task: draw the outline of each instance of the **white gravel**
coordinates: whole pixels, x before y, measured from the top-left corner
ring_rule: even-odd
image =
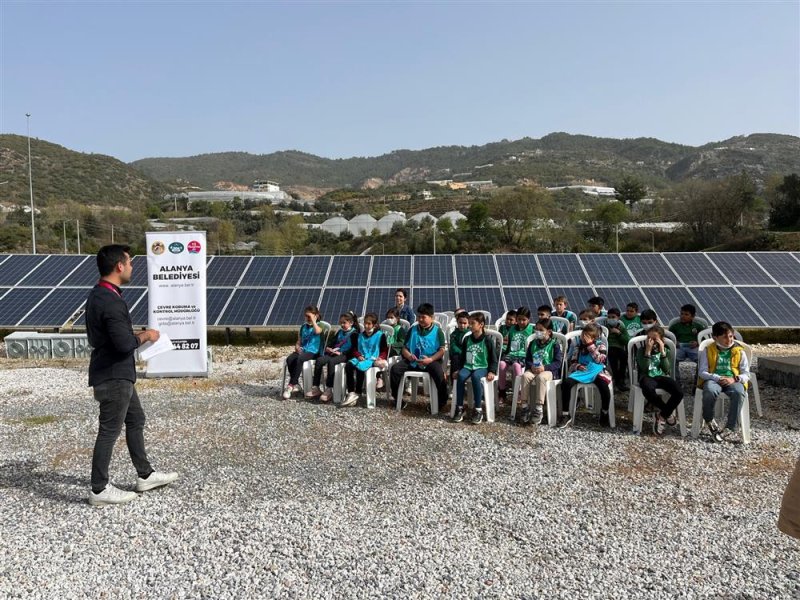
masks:
[[[366,597],[737,598],[800,598],[800,544],[776,530],[781,495],[800,449],[798,392],[761,386],[766,418],[753,417],[753,443],[746,447],[681,439],[675,431],[663,439],[631,435],[625,397],[618,397],[618,430],[601,430],[587,414],[570,430],[513,426],[504,421],[476,426],[428,416],[421,404],[399,415],[380,400],[375,411],[278,400],[278,362],[241,358],[227,350],[210,380],[142,380],[138,388],[148,414],[147,445],[155,468],[182,472],[178,484],[144,494],[127,506],[96,509],[87,504],[91,452],[96,432],[96,412],[83,363],[52,363],[31,368],[0,358],[0,598],[119,598]],[[121,439],[112,462],[112,482],[131,490],[136,476]]]

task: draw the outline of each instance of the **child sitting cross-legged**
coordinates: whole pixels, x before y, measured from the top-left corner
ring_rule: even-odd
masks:
[[[541,424],[543,417],[543,407],[545,403],[548,383],[555,379],[559,379],[563,360],[561,344],[553,334],[552,323],[548,317],[537,321],[533,335],[534,339],[528,347],[526,354],[526,370],[523,376],[523,383],[520,402],[528,402],[531,385],[534,389],[534,405],[531,411],[523,409],[523,415],[522,419],[524,423],[531,422],[536,425]]]
[[[664,344],[664,329],[659,325],[655,325],[647,331],[647,339],[644,345],[640,347],[636,357],[639,376],[639,385],[645,398],[651,404],[659,409],[653,416],[653,425],[654,433],[659,436],[663,435],[666,425],[674,426],[676,422],[675,411],[682,399],[683,393],[672,372],[672,359],[669,347]],[[656,392],[657,387],[665,390],[671,395],[666,404]]]
[[[460,342],[462,358],[462,365],[457,375],[456,408],[452,421],[457,422],[463,421],[464,415],[464,401],[466,381],[471,380],[474,402],[474,410],[471,422],[478,425],[483,419],[483,411],[482,407],[483,393],[481,380],[484,376],[488,381],[492,381],[496,375],[497,361],[495,346],[494,342],[485,335],[485,316],[481,313],[475,313],[469,316],[469,328],[471,333]]]

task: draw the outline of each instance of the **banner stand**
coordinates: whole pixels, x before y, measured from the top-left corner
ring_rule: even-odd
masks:
[[[173,350],[153,357],[147,363],[146,377],[207,377],[212,369],[207,345],[206,292],[206,232],[146,232],[148,293],[148,327],[166,333],[173,342]]]

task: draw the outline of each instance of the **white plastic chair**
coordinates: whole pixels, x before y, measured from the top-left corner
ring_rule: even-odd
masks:
[[[749,391],[746,387],[745,392],[739,408],[739,426],[741,430],[742,442],[748,445],[751,441],[750,412],[749,405]],[[692,430],[691,430],[692,439],[697,439],[703,424],[702,410],[703,400],[703,391],[700,387],[695,390]],[[715,409],[715,418],[721,418],[723,411],[723,395],[727,400],[727,396],[723,391],[717,398]],[[713,338],[703,340],[698,349],[699,352],[704,352],[708,346],[714,342]],[[750,347],[743,342],[739,342],[746,353],[751,353]]]
[[[400,318],[398,320],[399,323],[403,328],[405,332],[408,332],[411,327],[411,326],[410,322],[404,319]]]
[[[438,398],[438,390],[432,384],[431,377],[427,372],[413,371],[406,371],[404,374],[400,384],[398,397],[396,400],[396,409],[398,412],[402,410],[402,396],[408,379],[412,379],[419,380],[423,383],[424,393],[429,396],[431,407],[431,414],[434,415],[438,414],[439,405]],[[411,401],[415,402],[417,397],[418,389],[418,380],[411,382]]]
[[[699,344],[708,339],[712,339],[712,328],[708,326],[708,328],[701,330],[698,334],[697,340]],[[734,330],[734,338],[739,341],[743,341],[741,334],[736,330]]]
[[[561,333],[564,335],[569,332],[569,328],[570,324],[569,320],[563,317],[551,316],[550,319],[552,322],[558,326],[557,333]]]
[[[601,404],[594,396],[598,393],[595,384],[576,383],[572,389],[570,397],[569,417],[570,421],[574,422],[577,405],[578,400],[582,393],[584,403],[587,408],[599,415],[602,409]],[[612,428],[616,427],[615,418],[615,406],[613,382],[609,383],[610,400],[609,405],[609,423]],[[582,330],[576,330],[566,335],[568,347],[573,340],[578,343]],[[567,377],[567,368],[565,364],[564,377]],[[565,362],[568,360],[565,355]]]
[[[744,343],[741,334],[736,330],[734,330],[734,336],[735,340],[739,341],[745,349],[750,367],[750,381],[756,406],[756,412],[759,417],[763,417],[763,413],[758,383],[756,374],[753,370],[752,354],[752,350],[750,346]],[[712,339],[712,329],[709,327],[698,333],[698,343],[702,344],[702,342],[708,339]]]
[[[446,331],[446,329],[451,319],[447,314],[438,312],[434,312],[434,321],[439,324],[442,329],[442,331]]]
[[[500,326],[505,324],[506,317],[507,313],[507,311],[506,310],[494,323],[494,327],[498,330]]]
[[[638,365],[636,359],[638,351],[646,342],[647,336],[643,335],[630,339],[627,346],[628,360],[628,370],[631,382],[630,402],[633,406],[633,433],[641,435],[644,409],[646,401],[639,383]],[[687,425],[685,411],[685,403],[683,399],[676,409],[680,426],[680,430],[683,437],[687,437]],[[671,340],[665,338],[665,345],[671,353],[671,377],[676,378],[677,361],[676,346]],[[664,398],[669,398],[670,393],[658,387],[655,392]]]
[[[490,383],[486,377],[481,378],[481,385],[483,389],[483,393],[486,421],[490,423],[494,422],[496,418],[496,400],[498,392],[498,377],[496,376]],[[495,373],[499,372],[500,351],[502,348],[502,336],[499,332],[488,330],[484,330],[485,335],[493,341],[495,345],[496,358]],[[466,396],[465,400],[465,406],[468,401],[472,402],[471,384],[468,380],[465,389]],[[450,413],[451,419],[455,414],[456,404],[454,395],[454,400],[451,404],[451,409]],[[472,333],[466,332],[465,337]]]
[[[469,314],[472,315],[478,313],[480,313],[484,315],[485,323],[486,326],[490,325],[492,321],[491,318],[491,313],[488,311],[480,309],[475,309],[477,310],[473,310],[469,311]]]
[[[547,396],[548,426],[555,427],[557,423],[557,409],[558,403],[557,390],[562,381],[566,362],[567,342],[566,336],[557,332],[551,334],[557,339],[561,346],[562,352],[562,359],[561,366],[558,378],[547,382]],[[515,378],[510,418],[514,420],[516,416],[517,402],[518,393],[522,386],[524,374]],[[533,341],[533,336],[529,336],[526,342],[526,355],[527,353],[527,348]],[[529,396],[528,400],[528,406],[531,407],[531,401]]]
[[[313,374],[316,357],[315,359],[304,361],[302,368],[302,379],[303,397],[311,391],[313,380]],[[331,330],[331,326],[328,322],[322,321],[318,322],[322,330],[321,337],[321,352],[327,345],[327,341]],[[287,364],[286,359],[284,359],[283,364],[281,380],[281,393],[282,395],[286,388]]]

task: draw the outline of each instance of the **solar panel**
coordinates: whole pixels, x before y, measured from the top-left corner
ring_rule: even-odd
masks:
[[[11,255],[0,255],[0,265],[7,260],[10,256]]]
[[[6,285],[13,286],[26,276],[46,259],[48,255],[12,255],[0,265],[0,285]]]
[[[396,288],[392,287],[379,288],[375,287],[370,287],[367,292],[367,299],[365,308],[365,312],[375,312],[379,317],[382,322],[384,320],[386,311],[395,306],[394,293]]]
[[[800,263],[796,260],[788,253],[762,252],[753,252],[749,254],[758,263],[767,270],[778,283],[783,285],[790,284],[800,284]]]
[[[126,286],[122,290],[122,297],[126,301],[129,311],[146,292],[146,288],[138,287],[131,288]],[[86,321],[85,311],[73,324],[73,326],[84,326]],[[72,291],[73,288],[57,288],[53,295]],[[80,290],[83,294],[85,300],[91,290],[88,288],[75,288],[76,290]]]
[[[660,254],[652,253],[642,253],[638,254],[623,254],[621,255],[639,285],[681,285],[681,283],[677,278],[665,260]]]
[[[587,306],[587,300],[596,295],[593,289],[589,287],[551,287],[548,288],[549,298],[545,304],[551,304],[554,297],[561,296],[567,297],[568,305],[570,310],[578,314]],[[536,310],[536,307],[531,307],[532,312]]]
[[[416,307],[423,303],[428,303],[432,304],[436,312],[452,311],[457,307],[455,291],[454,287],[414,287],[411,292],[412,296],[412,301],[411,306]]]
[[[704,313],[701,306],[698,306],[696,301],[685,287],[643,287],[642,290],[649,301],[640,304],[640,311],[649,308],[655,310],[660,322],[667,325],[672,318],[679,316],[681,306],[687,304],[695,305],[697,310],[697,316],[703,318],[708,321],[708,315]]]
[[[67,277],[71,271],[88,258],[82,255],[52,255],[35,270],[31,272],[16,285],[31,286],[45,286],[49,287],[54,286]]]
[[[468,286],[472,285],[485,286],[496,286],[498,283],[497,276],[497,272],[491,255],[455,255],[456,275],[456,279],[459,286]]]
[[[691,285],[727,285],[728,283],[719,271],[710,260],[700,253],[668,253],[663,256],[672,266],[682,280],[684,284]]]
[[[48,296],[29,314],[19,324],[20,326],[61,327],[85,302],[89,291],[79,288],[61,290]]]
[[[231,296],[234,288],[207,288],[206,293],[206,319],[208,325],[214,325],[219,317],[227,301]]]
[[[540,286],[544,284],[539,268],[536,262],[535,255],[531,254],[522,254],[520,255],[497,255],[496,260],[501,280],[503,286]]]
[[[435,286],[454,285],[452,260],[450,255],[418,255],[414,257],[414,286]]]
[[[325,281],[331,259],[329,256],[295,256],[292,261],[283,283],[283,286],[322,287]]]
[[[355,312],[357,316],[363,316],[363,310],[366,291],[364,288],[334,288],[326,287],[320,302],[320,309],[327,321],[333,323],[338,321],[340,315],[351,310]],[[378,313],[379,323],[383,320],[383,314]]]
[[[769,326],[777,327],[782,326],[797,326],[800,307],[785,290],[775,287],[740,287],[736,290],[752,305]]]
[[[146,290],[136,305],[130,310],[131,320],[134,327],[148,327],[149,312],[148,307],[149,307],[148,294]]]
[[[732,284],[737,285],[775,285],[775,283],[763,269],[751,258],[745,253],[708,253],[707,255],[711,261],[718,267]]]
[[[551,304],[552,299],[549,295],[547,289],[543,287],[503,287],[503,293],[505,298],[507,310],[517,309],[522,306],[528,307],[534,313],[539,305]],[[493,312],[493,315],[496,319],[500,317],[502,313],[495,316]]]
[[[260,326],[264,324],[276,293],[276,289],[262,289],[242,288],[234,291],[232,298],[218,320],[218,326]]]
[[[761,327],[765,324],[745,301],[736,293],[735,289],[720,287],[692,287],[690,289],[713,322],[725,320],[736,327],[743,327],[750,326]]]
[[[618,308],[624,314],[627,304],[631,302],[637,303],[640,309],[647,307],[647,300],[645,296],[638,287],[604,287],[600,288],[596,288],[597,295],[603,298],[605,303],[604,305],[605,309],[614,308]]]
[[[600,285],[634,285],[634,282],[625,265],[618,254],[603,254],[584,254],[579,257],[589,275],[590,279],[595,286]]]
[[[132,263],[132,276],[129,285],[136,287],[147,287],[148,283],[147,276],[147,257],[144,255],[133,256]],[[92,260],[90,256],[89,262],[94,262],[96,268],[96,260]]]
[[[64,280],[60,283],[60,287],[92,287],[99,281],[99,273],[95,257],[89,256]]]
[[[545,281],[549,287],[554,285],[581,286],[589,285],[589,282],[576,255],[570,254],[539,254],[538,258]]]
[[[51,292],[53,288],[16,288],[10,290],[7,294],[0,299],[0,326],[14,326],[37,304]]]
[[[388,256],[381,255],[373,257],[373,260],[370,283],[371,286],[384,286],[397,288],[401,287],[406,288],[410,287],[411,281],[411,256]]]
[[[244,286],[263,287],[276,287],[280,285],[290,261],[290,257],[286,256],[277,257],[255,256],[241,280],[240,285]]]
[[[458,290],[458,304],[469,311],[480,309],[489,311],[494,319],[499,318],[505,311],[503,297],[498,287],[460,287]]]
[[[269,315],[267,324],[275,326],[294,326],[299,327],[304,321],[303,309],[309,305],[318,305],[320,294],[319,289],[297,289],[285,288],[280,290],[274,303],[273,309]],[[324,319],[328,321],[329,315],[323,313]]]
[[[219,256],[215,256],[211,262],[207,264],[207,270],[206,274],[208,286],[224,287],[236,285],[245,269],[250,261],[251,257]]]
[[[368,284],[371,256],[334,256],[326,286],[358,286],[364,288]]]

